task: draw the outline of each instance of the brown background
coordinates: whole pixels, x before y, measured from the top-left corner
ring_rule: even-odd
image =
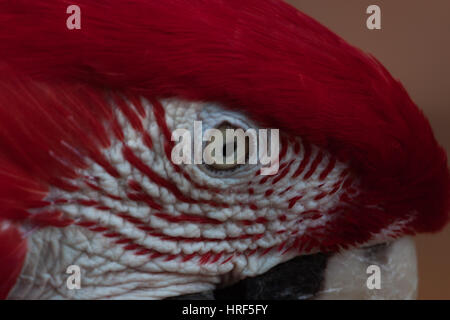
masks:
[[[302,11],[318,20],[352,44],[375,55],[390,71],[396,78],[400,79],[414,100],[424,111],[431,123],[437,138],[449,154],[450,148],[450,0],[388,0],[380,1],[358,0],[286,0]],[[438,234],[417,236],[417,244],[419,263],[419,299],[450,299],[450,226]],[[373,3],[381,7],[381,30],[368,30],[366,26],[366,8]]]

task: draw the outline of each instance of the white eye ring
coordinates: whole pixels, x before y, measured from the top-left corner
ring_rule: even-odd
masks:
[[[255,128],[255,133],[259,128],[259,126],[248,119],[244,114],[227,109],[222,106],[214,104],[208,104],[203,109],[198,116],[198,120],[202,122],[202,137],[207,139],[203,141],[202,150],[202,156],[203,164],[197,168],[212,178],[229,179],[236,180],[247,179],[258,171],[260,167],[259,163],[255,160],[254,164],[246,159],[247,155],[246,149],[247,143],[242,144],[244,152],[243,153],[243,163],[232,163],[227,167],[223,164],[213,165],[213,163],[206,163],[207,157],[203,152],[210,141],[208,141],[208,136],[207,131],[212,130],[220,131],[220,127],[224,125],[228,126],[231,129],[242,129],[245,134],[249,128]],[[250,139],[249,150],[250,154],[252,150],[257,156],[257,139]],[[223,141],[223,133],[221,136]],[[223,149],[223,142],[221,145]]]

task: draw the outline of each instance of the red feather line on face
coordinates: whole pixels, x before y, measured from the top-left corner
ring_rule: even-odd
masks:
[[[107,167],[98,149],[108,144],[108,137],[98,123],[111,120],[112,115],[98,93],[98,88],[109,88],[155,98],[178,96],[187,99],[219,102],[228,107],[246,112],[254,119],[268,126],[281,128],[329,151],[340,160],[349,163],[361,180],[363,191],[359,198],[343,206],[329,233],[322,235],[322,243],[332,246],[341,243],[363,242],[394,221],[416,216],[404,229],[405,233],[437,231],[448,221],[449,191],[449,176],[445,152],[436,142],[428,122],[403,89],[375,59],[352,47],[321,25],[282,2],[266,0],[222,0],[160,1],[142,0],[76,1],[82,12],[81,30],[70,31],[65,26],[67,2],[62,1],[0,1],[0,30],[11,30],[0,34],[0,63],[6,63],[13,69],[2,73],[0,96],[1,189],[0,200],[12,203],[2,216],[11,219],[27,214],[28,201],[41,201],[49,183],[68,190],[75,187],[65,180],[74,174],[73,167],[55,161],[44,149],[60,155],[76,167],[83,167],[83,156],[87,155]],[[49,83],[51,89],[26,85],[18,79],[16,69],[27,76]],[[69,117],[55,118],[55,108]],[[64,139],[77,149],[67,148]],[[104,168],[113,175],[113,168]],[[17,172],[12,177],[6,172]]]

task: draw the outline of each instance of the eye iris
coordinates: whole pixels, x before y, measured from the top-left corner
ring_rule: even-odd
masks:
[[[222,171],[229,170],[233,169],[241,165],[238,161],[238,144],[237,139],[233,137],[233,142],[228,142],[226,138],[227,137],[226,133],[227,129],[237,130],[238,128],[230,124],[227,123],[220,125],[217,129],[222,133],[223,143],[222,151],[223,159],[213,153],[214,159],[214,163],[207,166],[213,169]],[[244,156],[247,160],[249,149],[247,139],[245,139]],[[231,156],[233,161],[229,161]],[[227,161],[232,163],[226,163]],[[211,141],[207,144],[212,143]]]

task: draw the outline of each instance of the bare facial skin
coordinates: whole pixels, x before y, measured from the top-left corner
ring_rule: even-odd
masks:
[[[167,155],[167,132],[180,128],[192,130],[194,121],[201,120],[206,128],[220,128],[224,122],[245,129],[258,126],[242,114],[229,111],[217,105],[173,100],[162,101],[161,110],[144,99],[145,116],[141,116],[141,121],[152,142],[151,148],[139,133],[135,131],[125,116],[116,108],[118,122],[123,132],[124,140],[114,142],[109,149],[102,150],[105,157],[120,174],[120,179],[112,177],[101,167],[94,163],[80,174],[80,179],[74,182],[81,189],[69,193],[56,188],[51,189],[46,201],[76,223],[64,228],[47,228],[27,231],[30,246],[25,266],[14,288],[8,296],[12,299],[158,299],[211,291],[265,273],[272,268],[295,257],[318,252],[315,247],[299,247],[295,237],[308,234],[310,230],[327,224],[331,217],[320,213],[330,210],[338,201],[340,194],[357,192],[357,181],[346,183],[347,168],[345,164],[333,161],[325,151],[315,147],[303,148],[301,139],[281,140],[280,174],[273,176],[258,175],[259,166],[246,164],[230,168],[212,168],[205,165],[184,165],[177,169]],[[333,277],[343,270],[352,271],[349,266],[339,267],[340,259],[337,255],[331,258],[327,268],[323,267],[325,286],[335,286]],[[80,266],[82,289],[72,290],[67,287],[67,268],[73,265]],[[313,296],[331,297],[329,291],[322,289],[323,294],[313,293]],[[357,257],[366,251],[347,252],[352,257]],[[380,241],[382,234],[373,236],[372,244]],[[349,295],[361,295],[356,288],[349,291]],[[339,278],[345,282],[350,275],[346,274]],[[312,297],[310,292],[296,298]],[[361,278],[368,277],[363,271]]]

